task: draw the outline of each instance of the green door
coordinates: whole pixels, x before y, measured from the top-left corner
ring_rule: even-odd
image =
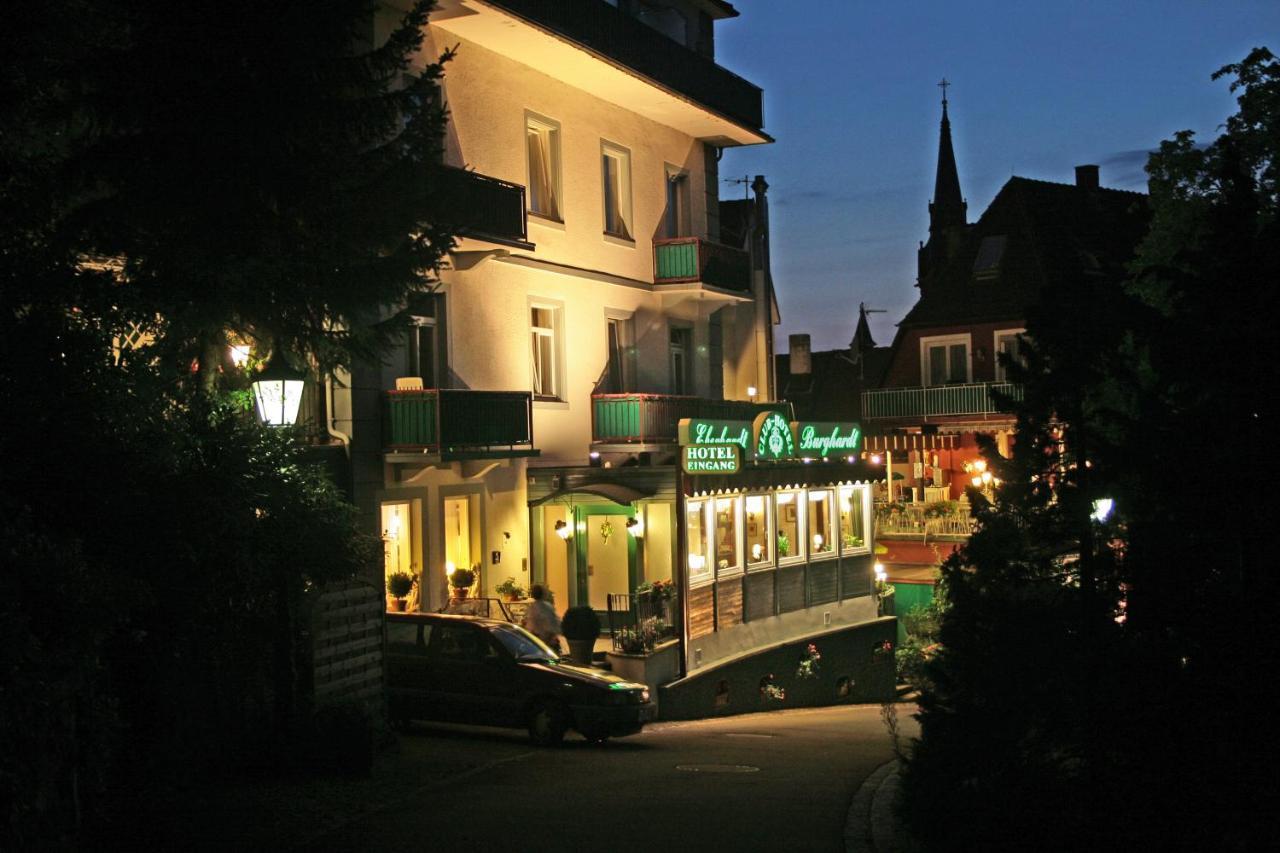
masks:
[[[636,545],[626,526],[627,522],[634,514],[634,508],[613,504],[581,505],[575,508],[577,563],[577,593],[576,604],[589,604],[600,616],[602,625],[607,626],[607,595],[612,594],[630,594],[637,584]]]

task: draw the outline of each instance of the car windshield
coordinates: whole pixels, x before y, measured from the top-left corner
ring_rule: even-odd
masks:
[[[554,661],[558,659],[558,655],[549,648],[541,641],[525,630],[515,625],[494,626],[491,630],[493,634],[499,641],[517,660],[530,659]]]

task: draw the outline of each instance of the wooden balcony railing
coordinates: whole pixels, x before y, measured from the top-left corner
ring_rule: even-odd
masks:
[[[892,388],[864,391],[862,395],[862,415],[865,420],[960,415],[988,415],[1009,413],[1010,409],[996,401],[993,391],[1016,401],[1022,399],[1022,386],[1010,383],[977,383],[907,388]]]
[[[423,390],[386,391],[386,447],[388,451],[416,451],[437,452],[443,456],[490,455],[533,455],[532,422],[532,394],[524,391]]]
[[[701,282],[724,289],[747,293],[751,292],[749,255],[745,251],[696,237],[680,237],[654,240],[654,283],[664,284],[684,282]]]
[[[753,420],[761,411],[778,411],[792,419],[792,406],[787,402],[757,403],[671,395],[629,393],[625,394],[601,394],[592,396],[592,442],[610,444],[656,444],[675,443],[678,438],[678,422],[684,418],[699,418],[723,420]]]
[[[476,172],[445,166],[440,172],[440,183],[434,214],[439,223],[453,226],[460,235],[520,244],[527,242],[527,221],[524,187],[496,179]]]
[[[764,126],[762,92],[759,88],[696,52],[671,39],[603,0],[487,0],[492,4],[626,67],[748,128],[759,130]]]

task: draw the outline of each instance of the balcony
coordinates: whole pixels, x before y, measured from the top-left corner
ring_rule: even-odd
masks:
[[[533,248],[527,241],[525,194],[525,188],[478,173],[452,167],[444,167],[440,173],[435,215],[438,222],[453,227],[459,235],[482,239],[523,248]]]
[[[489,391],[422,389],[386,392],[385,449],[388,454],[400,457],[391,461],[406,461],[405,456],[432,456],[443,460],[490,459],[535,456],[540,452],[532,447],[532,394],[524,391]]]
[[[654,284],[666,284],[699,282],[722,289],[749,295],[751,291],[749,254],[745,251],[695,237],[683,237],[654,240]]]
[[[751,421],[762,411],[780,411],[790,420],[793,411],[789,402],[757,403],[742,401],[718,400],[698,397],[635,393],[601,394],[592,396],[592,433],[594,445],[614,445],[632,449],[655,445],[674,445],[678,439],[678,422],[684,418]]]
[[[432,15],[432,26],[491,50],[572,86],[692,136],[721,145],[759,144],[773,141],[763,131],[763,101],[761,89],[602,0],[454,0]]]
[[[1022,399],[1022,386],[1010,383],[977,383],[926,387],[881,389],[862,392],[862,416],[864,420],[928,420],[932,418],[952,418],[958,416],[978,417],[985,419],[1011,416],[1011,409],[996,402],[994,394],[998,393],[1017,401]]]

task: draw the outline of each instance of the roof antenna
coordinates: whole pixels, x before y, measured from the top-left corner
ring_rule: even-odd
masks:
[[[750,200],[749,189],[751,181],[749,177],[745,175],[741,178],[723,179],[723,182],[727,184],[741,184],[744,188],[744,200]]]

